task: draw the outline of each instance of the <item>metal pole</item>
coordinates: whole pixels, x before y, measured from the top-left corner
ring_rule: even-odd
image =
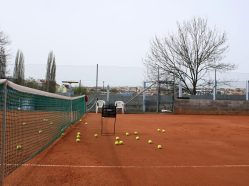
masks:
[[[3,108],[2,119],[3,117],[2,122],[2,126],[1,143],[1,170],[0,185],[2,186],[4,183],[5,165],[5,156],[4,158],[5,150],[5,144],[6,128],[6,123],[7,107],[7,79],[4,83],[4,93]]]
[[[246,99],[248,102],[249,96],[249,94],[248,96],[249,92],[249,81],[246,81]]]
[[[159,91],[160,87],[159,80],[160,79],[159,74],[159,65],[158,67],[158,72],[157,85],[157,112],[159,112],[159,95],[160,97],[159,93],[160,95],[160,89]]]
[[[109,85],[107,85],[107,102],[109,105],[109,99],[110,89]]]
[[[216,67],[215,69],[215,78],[214,85],[213,96],[213,100],[216,100],[216,90],[217,86],[216,77]]]
[[[182,87],[181,80],[179,80],[179,97],[182,97]]]
[[[176,97],[175,93],[176,95],[176,91],[175,88],[176,90],[175,83],[175,78],[176,80],[175,75],[175,71],[174,69],[173,80],[173,98],[172,96],[173,101],[172,108],[172,112],[174,112],[175,108],[175,102],[176,98],[174,97]]]
[[[98,65],[97,63],[96,74],[96,95],[98,98],[97,92],[98,94]]]
[[[144,92],[143,90],[143,112],[147,111],[146,110],[145,102],[146,98],[145,90]],[[144,90],[146,89],[146,82],[144,82]]]

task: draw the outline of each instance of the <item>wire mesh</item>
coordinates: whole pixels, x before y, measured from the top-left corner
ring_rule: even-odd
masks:
[[[59,137],[60,137],[66,128],[79,119],[85,112],[85,101],[84,96],[75,98],[71,98],[60,96],[60,97],[45,93],[41,91],[37,94],[17,90],[11,86],[7,86],[7,97],[6,125],[4,151],[1,148],[1,153],[3,153],[4,163],[1,167],[6,177],[9,174],[22,164],[32,158],[47,147]],[[2,128],[3,124],[3,115],[4,89],[3,84],[0,84],[1,114],[1,124],[0,141],[2,145],[2,138],[3,132]]]

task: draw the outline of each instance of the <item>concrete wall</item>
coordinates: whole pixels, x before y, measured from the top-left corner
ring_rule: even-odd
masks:
[[[174,108],[175,114],[232,114],[249,115],[249,101],[245,101],[227,100],[206,100],[186,99],[176,99],[175,102]]]

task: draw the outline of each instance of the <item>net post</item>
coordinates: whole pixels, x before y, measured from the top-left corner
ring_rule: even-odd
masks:
[[[3,94],[3,105],[2,122],[2,126],[1,143],[1,170],[0,185],[3,186],[4,182],[5,166],[4,164],[5,160],[4,153],[5,155],[5,143],[6,127],[6,118],[7,102],[7,79],[4,83]]]

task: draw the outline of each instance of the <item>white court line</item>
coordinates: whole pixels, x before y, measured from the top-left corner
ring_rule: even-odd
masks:
[[[119,168],[123,169],[136,168],[140,169],[143,168],[156,168],[160,169],[165,168],[239,168],[248,167],[249,169],[249,164],[241,164],[235,165],[237,164],[229,165],[191,165],[174,165],[156,166],[124,166],[126,165],[120,166],[108,166],[102,165],[104,166],[92,165],[61,165],[43,164],[24,164],[21,166],[28,167],[49,167],[68,168]]]

